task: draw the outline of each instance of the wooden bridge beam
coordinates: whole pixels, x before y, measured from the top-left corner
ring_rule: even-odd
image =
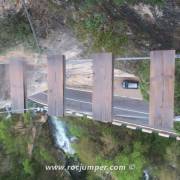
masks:
[[[15,113],[24,113],[24,109],[26,108],[26,97],[25,80],[25,63],[21,57],[21,59],[14,57],[10,59],[9,73],[10,75],[10,93],[12,105],[12,111],[14,110]]]
[[[159,51],[152,51],[150,54],[151,63],[150,68],[150,118],[149,122],[150,126],[163,129],[172,129],[173,125],[174,113],[174,90],[175,68],[175,50],[161,50]]]
[[[65,57],[61,55],[48,55],[48,114],[54,116],[64,116],[64,99],[65,73]]]
[[[113,79],[114,70],[112,53],[98,53],[100,54],[95,54],[93,57],[93,72],[94,70],[93,85],[92,104],[93,117],[96,121],[97,120],[105,122],[112,122],[112,111],[113,91],[113,83],[114,77]]]

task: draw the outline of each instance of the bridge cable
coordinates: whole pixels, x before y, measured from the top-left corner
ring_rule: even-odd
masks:
[[[26,0],[21,0],[23,6],[28,20],[32,31],[35,42],[39,52],[41,52],[41,51],[37,37],[34,27],[32,22],[31,17],[26,6],[25,1]]]

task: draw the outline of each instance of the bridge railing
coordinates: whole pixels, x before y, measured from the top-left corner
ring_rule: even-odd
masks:
[[[92,110],[93,118],[100,121],[113,123],[113,96],[114,66],[114,61],[145,60],[150,60],[150,87],[149,126],[162,129],[172,129],[173,125],[174,113],[174,90],[175,68],[175,60],[176,56],[174,50],[163,50],[159,51],[151,51],[150,57],[133,58],[114,58],[112,53],[99,53],[93,55],[93,78],[92,101]],[[48,114],[56,116],[64,116],[65,108],[65,94],[66,64],[66,60],[64,56],[55,54],[57,55],[49,55],[48,58]],[[27,97],[26,88],[26,83],[24,73],[26,65],[23,60],[14,58],[10,62],[10,86],[12,105],[12,109],[26,109],[26,105],[25,101]]]

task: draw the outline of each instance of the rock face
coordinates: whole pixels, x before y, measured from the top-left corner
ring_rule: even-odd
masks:
[[[164,4],[165,5],[163,5],[159,7],[157,6],[153,7],[149,5],[144,5],[140,3],[138,6],[134,6],[134,11],[138,16],[139,14],[139,30],[141,30],[148,34],[152,44],[152,49],[162,48],[163,49],[168,49],[170,48],[179,49],[180,35],[180,5],[178,1],[179,0],[166,0]]]
[[[116,6],[111,2],[109,7],[106,4],[106,8],[108,8],[110,16],[115,19],[118,19],[126,22],[128,26],[131,33],[130,34],[129,38],[133,40],[133,41],[141,50],[146,49],[174,49],[179,50],[180,36],[180,4],[178,0],[164,0],[164,3],[158,6],[157,5],[143,4],[140,0],[139,3],[134,5],[124,4],[120,6]],[[113,10],[116,12],[114,14]]]
[[[9,14],[13,14],[17,13],[22,9],[22,5],[21,0],[0,0],[0,17],[2,18],[8,16]],[[24,0],[24,1],[28,7],[29,6],[30,6],[32,0]]]
[[[126,22],[129,28],[130,34],[129,38],[141,49],[174,49],[179,50],[180,34],[180,5],[179,0],[164,0],[162,4],[158,5],[151,4],[147,2],[144,5],[144,1],[139,0],[135,4],[129,3],[125,3],[121,5],[117,6],[113,1],[105,1],[102,3],[102,7],[106,12],[108,16],[112,18],[121,20]],[[79,9],[80,5],[84,2],[80,0],[78,5],[76,1],[44,0],[35,1],[37,0],[25,0],[26,4],[32,17],[33,22],[35,26],[36,31],[39,38],[47,40],[41,42],[42,47],[46,49],[50,46],[50,50],[58,48],[58,50],[62,48],[59,45],[60,41],[62,41],[60,33],[64,31],[63,36],[67,39],[65,43],[69,42],[68,38],[66,38],[66,31],[69,35],[68,29],[64,27],[69,19],[76,20],[76,13]],[[0,0],[0,17],[10,14],[18,12],[22,10],[21,0],[11,1]],[[52,34],[56,35],[55,39]]]
[[[180,0],[164,0],[161,4],[157,4],[146,1],[146,3],[140,0],[133,4],[129,2],[119,5],[115,4],[114,1],[103,1],[99,6],[102,12],[106,14],[106,16],[112,19],[126,22],[128,26],[130,32],[129,39],[133,40],[131,42],[136,44],[140,50],[153,49],[174,49],[179,50],[180,38]],[[83,1],[79,0],[80,4],[76,3],[72,4],[67,1],[62,1],[54,0],[50,2],[53,2],[58,7],[66,6],[65,13],[63,17],[66,18],[66,12],[73,19],[76,21],[76,13],[79,9]]]

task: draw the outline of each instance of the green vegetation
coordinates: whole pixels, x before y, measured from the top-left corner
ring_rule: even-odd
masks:
[[[29,174],[32,175],[33,171],[31,163],[29,159],[25,159],[22,163],[23,165],[25,174]]]
[[[176,66],[175,66],[176,68],[175,79],[176,77],[175,82],[175,113],[178,115],[180,115],[180,59],[177,59],[176,62]]]
[[[26,17],[20,14],[15,14],[17,15],[11,15],[7,18],[3,19],[0,19],[0,53],[5,53],[3,52],[11,48],[17,47],[18,45],[22,45],[27,48],[34,48],[35,46],[34,41],[30,27],[28,22],[27,21]]]
[[[73,143],[76,153],[74,157],[68,157],[70,158],[74,158],[73,164],[78,158],[84,165],[95,165],[111,167],[111,166],[120,167],[120,170],[114,171],[109,169],[101,171],[99,170],[95,172],[92,171],[84,172],[82,180],[91,180],[98,179],[100,180],[108,178],[128,180],[138,180],[142,178],[143,170],[147,169],[152,178],[163,180],[174,180],[179,177],[180,159],[180,143],[172,139],[162,138],[155,134],[145,134],[140,131],[134,131],[125,128],[97,122],[89,120],[85,117],[79,118],[70,117],[64,119],[71,135],[78,137],[78,140]],[[38,119],[41,118],[37,116],[33,117],[29,114],[24,115],[13,115],[11,119],[6,119],[0,116],[0,179],[7,180],[22,179],[32,180],[36,179],[40,180],[49,179],[58,180],[65,179],[70,180],[68,173],[61,171],[45,171],[45,165],[64,165],[66,162],[66,157],[64,153],[54,148],[47,123],[39,124]],[[134,169],[129,169],[129,164],[136,168]],[[25,117],[28,121],[24,119]]]
[[[71,0],[75,5],[77,7],[76,16],[72,24],[72,26],[80,40],[81,40],[86,44],[91,47],[91,51],[105,51],[114,53],[116,55],[123,54],[127,45],[129,41],[128,38],[127,33],[129,29],[126,20],[120,19],[119,16],[121,10],[120,8],[129,4],[138,4],[143,2],[140,0],[115,0],[111,1],[101,0],[87,0],[83,1],[79,0]],[[164,0],[146,0],[142,3],[154,5],[163,5]]]
[[[97,157],[96,163],[98,164],[96,165],[104,166],[104,165],[109,167],[112,166],[121,166],[125,165],[126,166],[126,170],[112,171],[112,175],[118,179],[131,179],[132,176],[135,179],[133,180],[140,179],[142,176],[142,172],[145,164],[145,160],[143,155],[142,154],[143,150],[143,146],[139,143],[134,143],[133,147],[131,148],[133,149],[131,153],[127,151],[127,149],[117,154],[113,159],[114,160],[105,159],[101,157]],[[135,166],[135,170],[128,169],[130,165],[131,165]]]
[[[56,164],[61,165],[65,163],[59,159],[60,156],[63,160],[63,155],[59,152],[53,147],[52,142],[47,123],[43,124],[37,123],[40,117],[36,116],[34,117],[28,113],[29,114],[15,115],[8,119],[2,116],[0,118],[0,175],[0,179],[7,180],[23,180],[25,179],[30,180],[39,179],[37,180],[46,179],[52,179],[54,180],[59,179],[63,179],[64,173],[63,171],[59,172],[45,172],[45,165],[51,165]]]
[[[53,161],[54,163],[54,158],[49,154],[48,150],[47,150],[43,147],[42,147],[38,149],[40,151],[38,153],[40,154],[38,154],[43,161],[52,163]]]
[[[180,122],[175,122],[174,124],[174,128],[176,132],[180,134]]]
[[[24,122],[25,125],[29,125],[30,124],[32,120],[31,113],[29,112],[27,112],[23,114],[23,118]]]
[[[70,133],[75,136],[77,135],[77,130],[78,132],[79,141],[73,145],[76,150],[77,154],[83,164],[90,165],[101,165],[110,167],[111,165],[118,166],[124,165],[127,167],[131,164],[135,164],[135,170],[129,170],[129,169],[118,171],[108,171],[114,179],[131,180],[133,176],[133,180],[137,180],[142,178],[143,170],[147,168],[152,178],[157,179],[164,180],[164,174],[166,174],[166,180],[175,180],[174,176],[175,177],[179,177],[178,173],[180,164],[179,152],[180,154],[180,143],[172,139],[168,139],[157,136],[159,135],[153,134],[151,135],[142,133],[141,131],[135,131],[127,129],[123,127],[113,126],[109,124],[105,124],[96,122],[83,117],[84,118],[66,118],[65,120],[70,128]],[[95,173],[91,172],[87,172],[87,179],[101,179],[101,177],[105,177],[106,172],[102,171],[98,171]],[[175,168],[172,171],[172,163]]]
[[[92,49],[90,50],[95,51],[104,51],[113,52],[114,54],[118,54],[122,53],[123,49],[123,45],[124,47],[128,42],[127,36],[126,33],[127,28],[125,23],[117,20],[113,21],[105,11],[99,9],[101,6],[102,1],[95,2],[91,2],[89,1],[84,4],[81,9],[78,13],[77,17],[79,17],[78,21],[74,21],[73,26],[77,35],[81,41],[82,40],[86,45],[86,42],[91,45]]]
[[[149,95],[150,81],[149,77],[150,79],[150,63],[146,61],[138,63],[137,64],[136,73],[140,79],[140,88],[144,99],[147,101],[149,100]]]

